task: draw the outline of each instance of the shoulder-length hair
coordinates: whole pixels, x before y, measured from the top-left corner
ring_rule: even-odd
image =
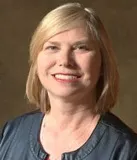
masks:
[[[50,38],[58,33],[75,28],[76,27],[80,27],[83,23],[88,30],[90,32],[92,37],[98,45],[98,48],[100,52],[102,60],[101,71],[99,79],[97,85],[96,84],[97,94],[96,105],[94,109],[95,113],[102,113],[110,110],[115,104],[117,99],[119,84],[119,77],[114,53],[111,44],[110,40],[106,31],[100,19],[94,10],[90,8],[84,8],[81,4],[77,3],[69,3],[62,5],[51,11],[42,19],[32,37],[30,45],[30,69],[26,85],[26,94],[30,102],[34,104],[41,109],[42,112],[46,112],[50,111],[50,105],[48,97],[46,90],[42,85],[38,77],[36,64],[37,60],[37,56],[39,52],[40,52],[42,48],[44,43]]]

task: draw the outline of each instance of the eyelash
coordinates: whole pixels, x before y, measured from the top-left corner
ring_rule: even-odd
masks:
[[[90,49],[85,45],[80,45],[82,46],[77,46],[73,48],[75,49],[84,50],[88,51]]]
[[[52,46],[48,46],[44,49],[49,50],[57,50],[58,48],[59,47],[52,45],[54,46],[50,45]]]
[[[81,50],[85,51],[89,51],[89,47],[85,45],[78,45],[80,46],[76,46],[72,47],[72,51],[75,50],[73,51],[78,50],[79,50],[83,51]],[[54,45],[50,45],[50,46],[45,47],[45,50],[49,50],[54,51],[60,50],[58,49],[60,48]]]

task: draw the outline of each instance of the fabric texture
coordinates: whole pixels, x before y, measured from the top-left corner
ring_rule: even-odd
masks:
[[[137,160],[137,134],[135,133],[127,126],[117,117],[113,114],[109,112],[102,115],[96,127],[93,132],[89,138],[85,143],[85,144],[75,151],[67,153],[62,153],[62,160],[119,160]],[[42,147],[39,141],[39,134],[42,121],[44,114],[38,110],[33,112],[22,115],[11,121],[7,122],[2,130],[0,137],[0,160],[44,160],[48,158],[48,154]]]

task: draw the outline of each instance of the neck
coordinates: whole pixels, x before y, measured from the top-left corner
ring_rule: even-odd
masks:
[[[76,128],[79,127],[87,122],[91,122],[91,121],[95,116],[95,115],[92,110],[92,108],[94,108],[96,103],[95,102],[95,101],[85,102],[81,100],[81,102],[79,99],[79,103],[69,102],[65,102],[59,99],[55,99],[53,102],[51,98],[51,109],[50,111],[45,117],[46,124],[51,127],[60,132],[61,131],[66,130],[68,129],[69,131],[71,127],[72,130],[78,129]]]
[[[51,110],[50,111],[45,117],[46,118],[45,121],[47,125],[51,128],[57,129],[61,131],[62,130],[70,130],[70,127],[74,129],[83,124],[91,120],[92,120],[95,115],[94,110],[96,103],[96,95],[95,91],[93,92],[87,92],[86,94],[80,93],[78,95],[74,96],[75,95],[68,97],[70,96],[63,98],[65,97],[60,97],[50,93],[51,92],[48,92],[48,96],[50,101]]]
[[[98,113],[98,115],[93,113],[92,108],[94,108],[96,103],[90,99],[90,101],[85,100],[85,101],[80,98],[77,101],[77,103],[73,103],[76,101],[68,101],[64,101],[60,99],[55,99],[54,97],[54,102],[50,96],[51,111],[47,114],[46,114],[43,120],[41,132],[41,141],[43,145],[51,156],[53,155],[55,157],[60,157],[61,154],[65,152],[69,152],[77,149],[85,143],[93,131],[96,126],[100,116]],[[69,144],[65,146],[64,145],[64,144]],[[54,140],[54,144],[53,146],[53,142]]]

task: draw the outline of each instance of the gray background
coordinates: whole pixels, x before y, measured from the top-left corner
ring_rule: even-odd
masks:
[[[75,1],[59,0],[4,0],[0,0],[0,105],[0,126],[6,121],[21,114],[32,110],[32,108],[27,102],[25,98],[25,84],[29,67],[28,66],[28,54],[29,42],[32,34],[38,23],[47,12],[57,6],[66,2],[73,2]],[[84,0],[80,0],[76,2],[81,2],[86,6],[90,6],[95,9],[98,13],[111,37],[113,46],[116,53],[117,60],[120,73],[120,92],[118,102],[116,106],[112,111],[131,127],[137,131],[137,83],[137,72],[136,74],[137,66],[137,0]]]

